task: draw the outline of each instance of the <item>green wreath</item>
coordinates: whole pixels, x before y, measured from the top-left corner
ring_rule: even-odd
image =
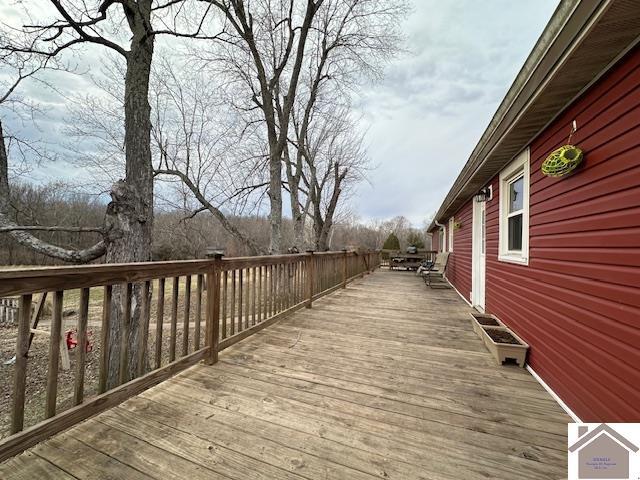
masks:
[[[542,174],[552,177],[561,177],[573,171],[581,162],[583,158],[583,151],[578,147],[571,145],[564,145],[550,154],[543,163],[541,168]]]

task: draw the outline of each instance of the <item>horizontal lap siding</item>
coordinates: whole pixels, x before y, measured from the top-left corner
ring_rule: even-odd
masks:
[[[640,421],[640,50],[635,49],[537,138],[531,146],[530,255],[529,267],[497,262],[499,190],[497,179],[493,182],[494,198],[487,206],[487,309],[498,316],[531,345],[529,364],[583,421]],[[545,177],[540,172],[541,163],[549,153],[566,142],[571,122],[575,119],[579,128],[571,141],[585,150],[585,163],[574,175],[557,179]]]
[[[439,230],[437,229],[432,232],[432,250],[436,251],[440,251],[439,238]]]
[[[472,203],[470,200],[461,208],[455,216],[455,222],[460,223],[460,228],[454,230],[453,251],[450,255],[447,270],[447,278],[451,283],[466,299],[470,301],[472,265]]]

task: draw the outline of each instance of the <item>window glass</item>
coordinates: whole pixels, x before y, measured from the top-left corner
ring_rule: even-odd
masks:
[[[508,218],[508,251],[522,251],[522,242],[523,214],[518,214],[512,216]]]
[[[523,193],[524,181],[523,176],[514,181],[509,184],[509,214],[523,209]]]

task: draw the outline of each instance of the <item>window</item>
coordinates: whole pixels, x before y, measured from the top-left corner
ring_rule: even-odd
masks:
[[[529,224],[529,149],[523,152],[508,166],[500,174],[500,214],[499,237],[499,260],[513,263],[528,264]]]
[[[439,249],[438,247],[439,252],[444,252],[445,250],[445,239],[444,228],[440,228],[439,233]]]
[[[454,219],[452,216],[449,220],[448,225],[448,240],[449,238],[448,246],[448,250],[449,252],[453,252],[454,232]]]

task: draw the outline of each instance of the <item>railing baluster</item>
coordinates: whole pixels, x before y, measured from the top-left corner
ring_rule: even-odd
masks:
[[[304,297],[303,292],[303,286],[304,276],[303,278],[304,273],[303,264],[298,260],[296,263],[298,272],[297,277],[296,300],[296,304],[298,304],[302,301]]]
[[[259,265],[258,270],[258,307],[257,305],[258,310],[257,315],[258,315],[257,320],[259,324],[262,320],[262,289],[263,271],[263,267]]]
[[[186,356],[188,354],[189,340],[190,311],[191,297],[191,275],[187,275],[185,278],[184,310],[183,327],[182,356]]]
[[[236,296],[236,273],[235,269],[231,271],[232,276],[231,291],[231,301],[230,330],[230,334],[233,335],[235,334],[235,328]]]
[[[78,405],[82,403],[84,396],[85,361],[86,360],[87,338],[88,308],[90,289],[88,288],[81,289],[79,314],[78,315],[77,335],[76,358],[76,371],[74,393],[74,405]]]
[[[293,262],[291,265],[291,305],[294,306],[297,304],[297,277],[298,273],[297,268],[298,267],[297,262]]]
[[[137,362],[137,377],[142,376],[146,371],[146,357],[150,316],[150,300],[151,286],[149,281],[144,283],[142,294],[142,304],[140,322],[139,338]]]
[[[246,268],[246,275],[245,279],[246,285],[245,292],[246,290],[245,303],[245,320],[244,327],[245,329],[250,327],[251,303],[251,272],[250,268]]]
[[[213,307],[215,300],[214,288],[215,284],[214,276],[215,272],[215,267],[212,267],[211,271],[206,274],[207,295],[206,312],[205,344],[210,349],[204,362],[209,365],[215,363],[216,358],[213,346],[213,328],[214,316]]]
[[[14,391],[11,433],[17,433],[23,429],[24,419],[24,408],[26,381],[28,346],[28,339],[30,331],[30,326],[32,295],[30,294],[21,295],[20,302],[17,337],[16,344],[16,358],[14,374]]]
[[[238,298],[238,332],[241,332],[243,329],[243,304],[244,300],[243,295],[243,269],[239,269],[238,272],[239,276],[239,280],[238,291],[239,291]]]
[[[227,313],[228,291],[228,271],[224,269],[222,282],[223,284],[222,307],[222,325],[221,338],[223,339],[227,337]]]
[[[172,302],[170,338],[169,355],[169,362],[173,362],[175,359],[176,350],[177,334],[177,321],[178,311],[179,291],[179,287],[180,277],[174,277],[173,279]]]
[[[122,321],[122,327],[120,331],[121,338],[120,339],[119,379],[119,384],[122,384],[128,381],[128,356],[129,332],[131,317],[131,307],[132,287],[132,283],[127,283],[124,289],[125,292],[122,296],[122,303],[124,315]]]
[[[198,274],[196,280],[196,294],[195,315],[194,338],[194,351],[199,350],[200,346],[201,323],[202,303],[202,290],[203,278],[202,274]]]
[[[45,418],[52,418],[56,413],[57,391],[57,385],[59,365],[61,329],[62,321],[63,297],[63,291],[56,291],[53,298],[52,315],[49,346],[49,359],[47,377],[47,383],[45,411]]]
[[[307,261],[307,299],[306,308],[312,308],[312,303],[314,292],[314,269],[315,259],[313,253],[313,251],[309,251]]]
[[[157,369],[161,367],[162,358],[163,328],[164,313],[165,293],[165,278],[160,278],[158,281],[158,293],[157,297],[156,320],[155,359],[155,368]]]
[[[281,265],[277,263],[274,267],[274,280],[275,286],[274,309],[274,315],[279,314],[281,307]]]
[[[292,286],[293,280],[293,267],[292,263],[287,263],[287,278],[286,276],[287,282],[287,309],[291,307],[293,305],[293,301],[292,296],[293,290]]]
[[[251,319],[252,325],[256,325],[256,310],[257,290],[257,286],[256,267],[252,267],[252,286],[251,290],[252,294],[252,306]]]
[[[268,297],[269,297],[268,303],[269,309],[269,317],[272,317],[274,315],[275,305],[275,291],[274,274],[273,276],[274,270],[274,266],[272,263],[269,267],[269,293]]]
[[[101,344],[99,372],[98,391],[99,394],[106,392],[108,373],[109,349],[110,343],[111,313],[112,293],[113,289],[112,285],[105,285],[103,293],[102,322],[101,327]],[[60,308],[62,308],[62,299],[60,299]]]

